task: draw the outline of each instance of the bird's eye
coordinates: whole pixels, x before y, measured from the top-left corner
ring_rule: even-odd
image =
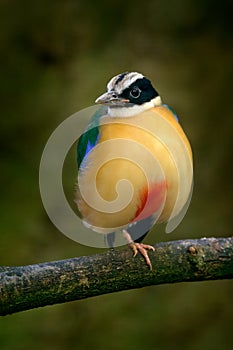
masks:
[[[140,96],[141,92],[141,90],[137,87],[133,87],[131,91],[130,92],[130,96],[134,98],[138,98]]]

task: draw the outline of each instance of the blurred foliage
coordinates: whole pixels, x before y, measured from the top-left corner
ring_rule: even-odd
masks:
[[[0,247],[0,265],[20,265],[95,253],[101,250],[81,246],[60,234],[47,218],[40,199],[38,184],[38,168],[43,147],[54,128],[69,115],[93,103],[96,97],[104,91],[107,81],[114,75],[122,71],[135,70],[142,72],[152,80],[165,101],[176,110],[193,146],[195,165],[195,183],[193,199],[185,219],[172,235],[165,235],[163,225],[157,228],[146,238],[149,242],[210,236],[226,236],[231,234],[232,210],[232,151],[233,147],[232,88],[233,73],[232,24],[232,1],[172,0],[168,2],[156,0],[143,3],[133,0],[113,2],[106,1],[44,0],[31,2],[27,0],[1,0],[0,5],[1,82],[0,86],[1,106],[0,137],[1,163],[1,199],[0,206],[1,224]],[[153,287],[94,298],[88,300],[21,313],[0,319],[0,350],[42,349],[142,349],[194,349],[231,350],[233,345],[231,334],[232,320],[232,298],[233,286],[231,281],[212,282]],[[76,172],[73,148],[67,159],[64,172],[67,192],[72,198]]]

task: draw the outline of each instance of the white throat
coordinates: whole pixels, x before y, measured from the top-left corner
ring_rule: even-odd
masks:
[[[155,97],[155,98],[148,102],[143,103],[145,104],[139,105],[133,104],[127,107],[108,107],[108,114],[112,117],[128,117],[139,114],[140,113],[153,107],[158,106],[162,104],[161,97],[159,96]]]

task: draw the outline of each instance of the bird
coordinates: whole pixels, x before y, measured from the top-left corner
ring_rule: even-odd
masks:
[[[178,216],[189,199],[192,187],[193,177],[193,158],[190,143],[182,128],[177,116],[173,109],[163,102],[161,97],[148,78],[141,73],[135,72],[123,72],[111,78],[107,85],[107,91],[98,97],[94,103],[100,106],[94,114],[89,124],[78,140],[77,147],[78,176],[75,197],[79,216],[85,226],[99,233],[107,234],[110,242],[115,231],[120,230],[125,238],[126,242],[133,251],[133,257],[140,253],[151,271],[152,267],[148,252],[156,249],[151,245],[142,243],[143,239],[155,224],[168,221],[172,218]]]

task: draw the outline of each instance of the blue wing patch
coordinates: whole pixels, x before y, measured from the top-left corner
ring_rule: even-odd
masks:
[[[99,120],[101,116],[105,115],[107,111],[105,106],[101,106],[94,114],[92,118],[90,123],[87,128],[78,140],[77,147],[77,158],[78,168],[79,168],[82,162],[85,157],[95,146],[98,142],[99,138]]]

